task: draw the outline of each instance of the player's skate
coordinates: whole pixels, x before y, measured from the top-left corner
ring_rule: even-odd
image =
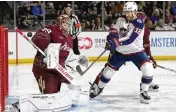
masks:
[[[149,104],[150,98],[151,100],[150,96],[149,96],[147,91],[141,91],[140,94],[140,102],[142,103]]]
[[[156,84],[151,84],[149,87],[149,91],[151,91],[158,92],[159,90],[159,86]]]
[[[143,91],[141,86],[141,82],[140,84],[140,102],[142,103],[149,104],[150,98],[151,100],[150,96],[149,96],[147,91]]]
[[[89,97],[92,98],[96,97],[97,96],[102,92],[104,88],[99,88],[97,84],[96,83],[92,83],[94,84],[91,84]]]

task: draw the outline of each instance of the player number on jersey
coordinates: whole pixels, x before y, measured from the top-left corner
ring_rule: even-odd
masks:
[[[134,31],[136,33],[139,35],[141,32],[143,30],[136,27]]]
[[[52,32],[50,29],[46,28],[42,28],[41,30],[49,34],[50,33]]]

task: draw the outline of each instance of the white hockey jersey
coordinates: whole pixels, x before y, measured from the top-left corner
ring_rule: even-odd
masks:
[[[117,51],[123,54],[131,54],[142,51],[143,49],[144,51],[143,44],[144,28],[144,23],[141,19],[137,18],[136,19],[130,22],[128,26],[129,31],[126,36],[119,39],[119,41],[121,44],[120,46],[116,48]]]

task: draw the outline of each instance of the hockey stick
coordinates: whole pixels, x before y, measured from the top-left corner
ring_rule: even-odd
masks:
[[[176,73],[176,70],[175,70],[168,68],[158,65],[155,65],[158,67],[166,70],[171,71]]]
[[[59,64],[58,64],[55,69],[60,73],[72,84],[73,84],[73,79],[74,79],[72,75],[70,75],[68,71]],[[16,27],[15,29],[16,31],[17,32],[26,39],[29,43],[33,45],[34,47],[35,48],[44,56],[46,57],[46,54],[37,46],[24,34],[23,33],[23,32]]]
[[[82,74],[82,75],[86,73],[97,60],[108,50],[106,48],[93,62],[91,64]]]

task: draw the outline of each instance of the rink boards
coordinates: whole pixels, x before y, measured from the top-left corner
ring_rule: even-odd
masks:
[[[169,32],[159,31],[161,32],[151,32],[150,37],[150,43],[152,55],[153,55],[155,59],[160,60],[176,60],[176,49],[175,51],[176,45],[176,33],[175,31]],[[19,63],[32,63],[33,61],[34,55],[35,57],[36,51],[34,47],[29,43],[19,34],[15,32],[9,32],[9,62],[10,64]],[[94,60],[95,59],[103,52],[106,40],[106,36],[107,36],[109,32],[83,32],[78,36],[79,40],[79,44],[80,52],[84,54],[89,57],[90,61]],[[107,60],[108,54],[109,52],[107,51],[100,59],[99,61],[103,61]],[[23,32],[26,34],[29,32]],[[33,34],[36,32],[32,32]]]

